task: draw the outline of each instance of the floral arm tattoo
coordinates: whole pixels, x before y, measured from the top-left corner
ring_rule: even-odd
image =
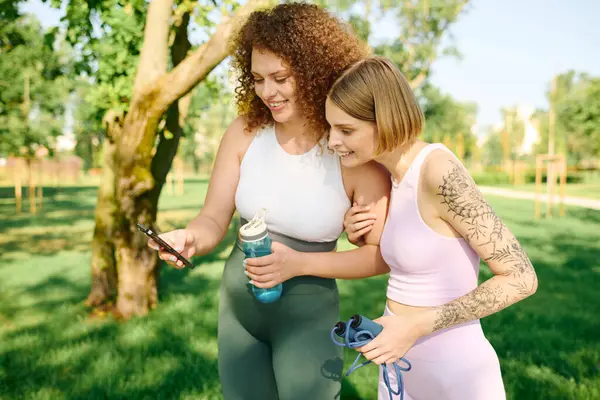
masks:
[[[495,276],[483,283],[475,290],[446,304],[437,307],[433,331],[444,329],[468,321],[481,318],[499,311],[534,293],[537,287],[537,277],[531,262],[517,240],[487,202],[465,169],[455,161],[450,161],[452,165],[443,177],[437,193],[445,212],[444,216],[486,262],[494,272]]]

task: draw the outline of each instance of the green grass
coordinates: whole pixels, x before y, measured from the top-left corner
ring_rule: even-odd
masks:
[[[89,246],[92,235],[96,187],[47,188],[43,211],[37,216],[15,215],[11,189],[0,186],[0,399],[158,399],[165,398],[221,399],[217,368],[217,311],[219,278],[229,247],[226,243],[210,256],[196,259],[200,266],[193,271],[163,268],[159,307],[148,316],[121,323],[111,320],[90,319],[83,303],[89,288],[90,251]],[[567,217],[534,222],[532,202],[489,197],[496,210],[518,236],[537,268],[540,284],[537,294],[521,303],[482,321],[485,332],[499,355],[509,399],[600,399],[600,297],[597,292],[600,279],[600,212],[569,207]],[[343,319],[356,312],[374,316],[380,315],[384,305],[386,276],[340,283]],[[183,225],[202,205],[207,184],[205,180],[189,180],[183,197],[162,195],[158,222],[163,230]],[[375,399],[377,368],[367,365],[343,381],[343,399]],[[345,371],[354,358],[354,352],[346,351]],[[482,280],[490,276],[489,270],[482,268]]]

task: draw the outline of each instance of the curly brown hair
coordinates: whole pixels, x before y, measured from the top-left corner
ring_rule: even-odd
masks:
[[[251,57],[253,48],[265,49],[275,54],[288,64],[296,81],[296,89],[299,109],[314,132],[317,139],[321,139],[329,128],[325,116],[325,100],[330,87],[341,72],[352,63],[367,56],[367,48],[353,32],[351,28],[318,6],[304,3],[279,4],[271,9],[252,12],[233,40],[233,60],[232,65],[238,72],[238,84],[235,91],[239,115],[245,116],[247,121],[246,131],[274,122],[272,116],[268,108],[254,92],[254,79],[251,72]]]

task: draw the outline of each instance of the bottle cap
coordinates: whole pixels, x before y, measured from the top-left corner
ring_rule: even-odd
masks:
[[[266,209],[262,208],[257,212],[251,220],[240,228],[239,233],[240,239],[244,241],[253,241],[260,240],[266,237],[268,233],[267,225],[264,220],[266,213]]]

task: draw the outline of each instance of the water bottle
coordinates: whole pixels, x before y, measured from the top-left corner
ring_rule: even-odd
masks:
[[[267,229],[264,217],[266,213],[266,209],[262,209],[255,214],[253,219],[239,229],[239,238],[246,258],[255,258],[265,256],[271,254],[271,245],[272,241]],[[274,287],[266,289],[258,288],[252,285],[252,291],[256,299],[263,303],[272,303],[276,301],[280,298],[282,291],[282,284],[279,284]]]

